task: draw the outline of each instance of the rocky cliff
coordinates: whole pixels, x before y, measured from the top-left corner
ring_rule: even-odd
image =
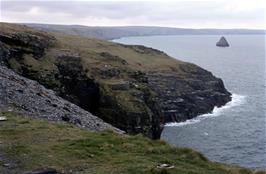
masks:
[[[2,63],[22,75],[26,77],[37,81],[46,87],[55,91],[56,94],[101,118],[105,121],[129,133],[142,133],[152,138],[159,138],[165,122],[182,121],[193,118],[200,114],[211,112],[214,106],[221,106],[231,100],[231,95],[225,88],[221,79],[215,77],[209,72],[193,64],[187,63],[173,59],[161,51],[142,46],[134,45],[131,46],[76,36],[57,33],[48,33],[39,31],[20,25],[1,23],[0,32],[0,54]]]
[[[20,76],[11,70],[5,67],[0,65],[0,110],[9,110],[6,108],[14,109],[22,112],[32,117],[38,118],[42,118],[53,121],[61,121],[66,122],[95,131],[101,131],[106,129],[110,129],[118,133],[124,133],[120,130],[103,121],[97,117],[75,105],[57,96],[54,91],[46,89],[45,87],[36,82]]]

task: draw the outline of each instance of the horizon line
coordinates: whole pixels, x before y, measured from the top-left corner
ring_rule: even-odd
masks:
[[[186,27],[168,26],[150,25],[92,25],[74,24],[61,24],[51,23],[47,23],[23,22],[16,22],[0,21],[1,23],[5,23],[22,24],[29,24],[46,25],[52,25],[69,26],[75,26],[92,27],[101,27],[105,28],[112,27],[152,27],[165,28],[180,29],[184,29],[201,30],[255,30],[266,31],[266,28],[262,29],[263,28],[194,28]]]

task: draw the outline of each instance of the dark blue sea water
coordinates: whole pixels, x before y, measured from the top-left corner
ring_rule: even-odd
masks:
[[[113,41],[128,44],[137,44],[152,47],[163,51],[175,58],[194,63],[210,71],[216,76],[222,78],[226,87],[233,95],[233,100],[225,106],[221,108],[215,108],[213,113],[200,116],[195,119],[180,123],[173,123],[166,125],[161,137],[172,145],[190,147],[196,149],[212,160],[254,168],[266,168],[266,140],[265,91],[266,87],[265,82],[265,35],[231,35],[225,36],[231,46],[227,48],[216,47],[215,44],[221,36],[215,35],[182,35],[180,36],[155,36],[123,38]]]

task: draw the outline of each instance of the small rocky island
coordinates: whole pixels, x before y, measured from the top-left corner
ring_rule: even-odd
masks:
[[[217,41],[216,46],[221,47],[229,47],[229,44],[223,35],[218,42]]]

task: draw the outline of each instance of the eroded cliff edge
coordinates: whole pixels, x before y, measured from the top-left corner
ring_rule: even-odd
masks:
[[[150,48],[135,45],[131,46],[93,39],[85,38],[57,33],[48,33],[35,30],[25,26],[12,24],[0,23],[0,56],[1,62],[18,73],[26,77],[37,81],[46,87],[55,91],[58,95],[71,102],[96,115],[105,121],[129,133],[142,133],[152,138],[159,138],[165,122],[182,121],[193,118],[200,114],[211,112],[214,106],[221,106],[231,100],[231,95],[225,88],[221,79],[215,77],[209,72],[195,65],[173,59],[161,51]]]

